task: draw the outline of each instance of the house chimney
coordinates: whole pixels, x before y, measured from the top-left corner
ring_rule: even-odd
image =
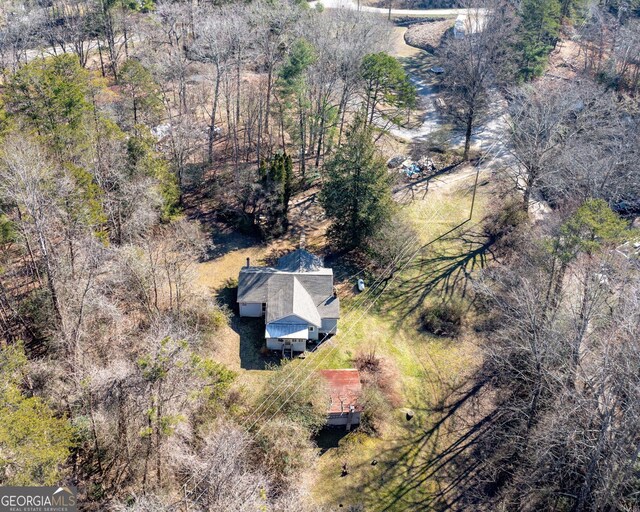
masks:
[[[246,266],[247,268],[250,267],[250,257],[247,257],[246,260]]]

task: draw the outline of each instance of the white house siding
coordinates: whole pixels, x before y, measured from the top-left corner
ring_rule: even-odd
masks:
[[[321,327],[320,332],[324,334],[329,333],[333,334],[337,333],[337,327],[338,319],[327,318],[323,318]]]
[[[340,414],[329,414],[327,418],[327,424],[331,426],[346,426],[348,422],[348,413],[347,412]],[[353,412],[352,415],[352,425],[358,425],[360,422],[361,412]]]
[[[263,316],[262,311],[262,303],[250,303],[240,302],[239,313],[240,311],[240,316],[245,317],[259,317]]]
[[[276,338],[267,338],[266,341],[267,348],[271,350],[281,350],[285,342]],[[304,352],[306,349],[306,340],[290,340],[293,350],[297,352]]]

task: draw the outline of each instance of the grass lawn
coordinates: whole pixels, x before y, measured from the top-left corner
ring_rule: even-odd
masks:
[[[322,360],[321,367],[333,368],[352,367],[351,360],[358,352],[375,350],[376,354],[391,362],[397,373],[401,402],[395,410],[389,412],[389,419],[381,438],[370,438],[356,431],[342,437],[336,446],[321,451],[314,495],[319,501],[333,507],[363,503],[366,510],[410,510],[420,501],[422,508],[436,488],[428,478],[424,481],[435,447],[447,442],[446,428],[431,432],[430,427],[437,418],[429,412],[446,397],[464,386],[469,373],[478,363],[478,352],[472,338],[465,336],[454,340],[434,337],[420,330],[418,324],[418,308],[406,316],[407,308],[412,302],[402,298],[405,283],[431,277],[412,267],[403,273],[366,313],[361,312],[372,302],[364,295],[343,301],[345,315],[341,322],[341,330],[332,344],[324,347],[312,357]],[[475,176],[461,168],[459,179],[448,180],[448,185],[431,187],[429,200],[417,200],[404,207],[407,215],[418,229],[422,243],[432,240],[466,219],[470,208],[472,187]],[[465,246],[454,237],[439,243],[438,251],[449,253],[465,252]],[[480,220],[490,195],[479,188],[472,225]],[[346,462],[351,473],[345,477],[341,477],[341,466]],[[407,409],[416,413],[411,421],[407,421],[405,415]],[[427,304],[435,298],[428,296],[423,303]],[[350,308],[361,306],[349,314]]]
[[[339,286],[342,304],[342,316],[338,335],[304,360],[295,360],[292,364],[303,364],[307,368],[349,368],[357,353],[373,351],[388,362],[397,378],[398,404],[389,414],[381,436],[372,438],[356,431],[348,434],[338,431],[326,432],[319,441],[321,449],[312,493],[318,501],[331,507],[365,502],[366,510],[411,510],[414,502],[426,503],[436,487],[426,471],[433,463],[431,457],[447,440],[449,426],[430,429],[440,416],[432,412],[445,398],[465,385],[466,377],[478,363],[478,353],[471,336],[453,340],[435,337],[419,330],[418,317],[424,305],[439,299],[436,285],[433,292],[420,297],[421,290],[428,290],[435,275],[430,258],[433,253],[449,256],[465,255],[469,249],[457,232],[426,250],[419,252],[415,260],[388,285],[383,294],[371,288],[358,296],[348,292],[352,283],[344,282]],[[416,227],[421,245],[445,233],[466,219],[470,210],[475,173],[474,168],[461,166],[432,181],[425,195],[419,184],[413,199],[402,206],[405,215]],[[233,281],[249,256],[253,264],[262,264],[274,256],[296,246],[293,239],[262,245],[254,239],[233,233],[221,233],[215,239],[217,252],[210,261],[200,264],[198,269],[200,283],[229,305],[234,303]],[[258,353],[262,342],[262,321],[234,317],[230,325],[217,335],[215,357],[239,373],[239,382],[251,393],[258,394],[271,372],[263,370],[265,359]],[[481,218],[491,196],[490,187],[478,187],[473,219],[462,228],[469,231]],[[343,462],[348,464],[350,475],[340,477]],[[416,415],[408,422],[405,416],[408,409]],[[317,250],[319,236],[316,232],[313,250]]]

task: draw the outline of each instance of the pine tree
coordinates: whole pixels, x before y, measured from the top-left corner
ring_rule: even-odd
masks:
[[[383,52],[366,55],[362,63],[361,73],[365,83],[366,117],[369,124],[373,123],[375,111],[381,103],[400,109],[410,109],[414,107],[416,102],[416,91],[401,63],[393,57]]]
[[[278,153],[268,162],[261,162],[258,173],[260,190],[259,197],[259,208],[260,214],[263,218],[261,229],[265,237],[278,236],[286,232],[288,225],[288,214],[289,202],[292,194],[293,166],[291,157],[286,154]]]
[[[614,212],[603,199],[590,199],[584,202],[567,222],[562,226],[560,243],[565,253],[572,257],[581,252],[590,256],[596,253],[606,246],[610,246],[621,241],[628,224]]]
[[[353,126],[347,135],[347,142],[337,150],[335,154],[325,165],[326,179],[320,198],[327,215],[332,221],[328,236],[342,249],[352,249],[364,243],[392,214],[392,201],[389,176],[384,160],[378,152],[374,144],[372,127],[367,125],[363,115],[359,115],[355,120]]]
[[[87,134],[92,108],[88,98],[92,84],[90,73],[81,67],[77,57],[67,54],[43,59],[35,59],[22,67],[8,82],[4,98],[6,110],[14,116],[20,116],[53,150],[58,157],[79,156],[87,147],[88,138]]]
[[[306,39],[299,39],[292,46],[288,57],[280,70],[279,83],[279,92],[281,100],[281,114],[284,120],[284,111],[297,112],[297,119],[291,118],[290,123],[297,125],[297,130],[291,132],[300,144],[300,171],[304,181],[306,172],[308,108],[307,87],[307,69],[317,60],[316,49]],[[285,146],[284,137],[281,144],[284,151]],[[285,131],[281,125],[282,138]]]
[[[27,362],[22,343],[0,347],[0,485],[52,485],[59,482],[61,476],[60,467],[69,456],[72,445],[73,431],[67,419],[63,417],[57,417],[55,413],[43,400],[36,396],[28,397],[21,393]]]
[[[559,36],[561,16],[561,7],[558,0],[523,0],[521,7],[521,14],[522,22],[520,28],[521,39],[517,45],[521,55],[521,75],[527,80],[540,75],[544,70],[547,58],[549,54],[555,46]]]
[[[119,81],[126,95],[128,101],[127,110],[131,113],[130,125],[135,126],[141,122],[149,126],[155,123],[160,118],[162,111],[162,101],[160,97],[159,88],[150,71],[146,68],[136,59],[129,59],[124,64],[119,74]]]

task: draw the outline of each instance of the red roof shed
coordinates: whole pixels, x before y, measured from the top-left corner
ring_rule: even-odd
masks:
[[[364,408],[358,403],[362,393],[362,385],[360,381],[359,371],[356,369],[339,369],[335,370],[321,370],[319,373],[327,382],[331,401],[327,413],[331,415],[348,413],[353,405],[353,412],[361,412]]]

